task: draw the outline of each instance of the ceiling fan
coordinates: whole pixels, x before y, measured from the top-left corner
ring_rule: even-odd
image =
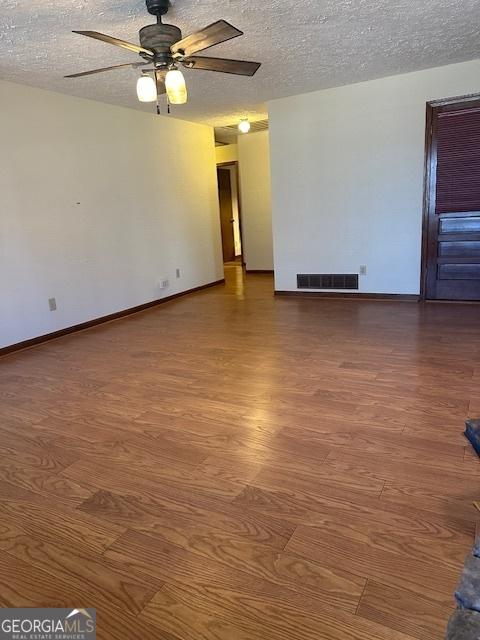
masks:
[[[169,8],[169,0],[146,0],[147,11],[157,17],[157,23],[143,27],[139,33],[140,46],[135,44],[94,31],[73,31],[73,32],[117,46],[139,54],[143,61],[117,65],[69,75],[65,78],[76,78],[121,68],[138,68],[152,64],[151,68],[142,69],[142,74],[137,83],[137,95],[141,102],[157,102],[157,112],[160,113],[159,95],[167,93],[169,104],[183,104],[187,102],[187,90],[183,74],[178,68],[179,63],[188,69],[198,69],[247,76],[253,76],[262,64],[257,62],[199,56],[195,54],[213,46],[242,35],[241,31],[224,20],[220,20],[198,31],[183,38],[179,27],[162,23],[162,15],[166,14]]]

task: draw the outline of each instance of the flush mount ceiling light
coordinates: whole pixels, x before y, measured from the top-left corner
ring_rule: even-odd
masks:
[[[162,23],[162,15],[166,14],[169,8],[169,0],[146,0],[147,11],[157,17],[157,24],[144,26],[139,33],[140,45],[135,44],[94,31],[75,31],[73,32],[123,48],[140,55],[142,61],[112,66],[65,76],[69,78],[77,78],[120,68],[139,67],[151,64],[153,66],[137,82],[137,93],[140,101],[155,101],[150,99],[153,94],[152,86],[156,86],[156,98],[158,111],[158,97],[166,92],[171,104],[184,104],[187,100],[187,89],[183,75],[176,65],[181,63],[186,69],[214,71],[236,75],[253,76],[262,64],[257,62],[218,58],[193,55],[198,52],[244,34],[244,33],[224,20],[220,20],[197,32],[183,38],[180,29],[176,26]]]
[[[241,120],[240,121],[238,127],[239,131],[244,134],[248,133],[250,131],[251,125],[248,119],[249,118],[245,118]]]

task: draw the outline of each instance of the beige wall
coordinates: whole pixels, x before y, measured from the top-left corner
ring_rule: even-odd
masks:
[[[271,205],[270,159],[269,146],[269,131],[263,131],[239,136],[238,141],[238,152],[240,176],[240,195],[243,237],[243,253],[247,270],[273,270],[273,249]]]
[[[44,334],[223,278],[213,130],[209,127],[8,83],[0,81],[0,190],[2,202],[0,214],[0,347]],[[50,313],[48,306],[49,297],[56,297],[58,310]],[[166,277],[171,284],[162,290],[158,282]],[[182,277],[175,278],[178,267]]]
[[[215,148],[216,154],[216,160],[217,164],[236,161],[238,160],[238,149],[237,144],[232,144],[228,145],[218,146]]]

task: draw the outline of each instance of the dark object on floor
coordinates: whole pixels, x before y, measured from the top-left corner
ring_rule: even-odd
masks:
[[[472,552],[475,557],[480,558],[480,536],[476,538],[474,546]]]
[[[463,609],[458,609],[451,616],[447,627],[446,640],[477,640],[480,636],[480,613],[476,611],[472,611]]]
[[[480,612],[480,559],[469,553],[466,559],[458,587],[455,592],[455,598],[459,607],[465,609],[474,610]]]
[[[472,445],[476,453],[480,456],[480,419],[468,419],[465,424],[466,424],[466,428],[464,434]]]

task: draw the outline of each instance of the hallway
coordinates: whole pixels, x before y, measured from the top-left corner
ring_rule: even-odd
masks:
[[[2,358],[0,369],[0,606],[96,606],[100,639],[215,640],[372,640],[435,640],[442,638],[464,557],[473,541],[477,514],[471,502],[479,499],[480,465],[461,434],[466,416],[480,416],[480,306],[274,297],[271,275],[244,275],[240,266],[226,266],[226,283],[135,315]]]

